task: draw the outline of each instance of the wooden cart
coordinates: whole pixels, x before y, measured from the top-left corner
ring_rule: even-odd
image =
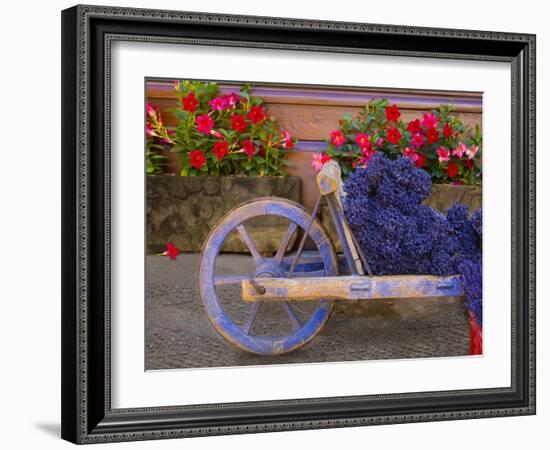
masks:
[[[200,295],[210,321],[219,334],[242,350],[258,354],[273,355],[288,353],[304,345],[317,335],[330,317],[335,301],[462,296],[463,292],[458,275],[444,277],[427,275],[375,276],[371,269],[344,217],[341,202],[342,181],[338,164],[331,161],[324,166],[316,178],[320,194],[312,214],[299,204],[288,200],[274,197],[260,198],[244,203],[227,213],[211,231],[203,247],[199,271]],[[267,256],[260,254],[246,224],[267,216],[273,216],[289,224],[276,253]],[[243,273],[226,273],[219,260],[224,241],[233,233],[238,234],[246,244],[250,252]],[[322,196],[326,200],[337,235],[342,245],[343,255],[338,259],[333,242],[317,218]],[[268,325],[260,325],[260,311],[275,304],[281,314],[272,314],[263,319]],[[309,250],[304,258],[304,246],[315,247],[313,259]],[[288,257],[287,250],[297,243],[297,250]],[[282,328],[278,329],[275,322],[281,323]]]

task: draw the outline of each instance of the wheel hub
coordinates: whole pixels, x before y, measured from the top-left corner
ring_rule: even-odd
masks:
[[[271,260],[266,260],[261,263],[256,269],[254,274],[254,278],[267,278],[265,277],[274,278],[280,278],[284,276],[284,272],[281,269],[279,265],[277,265],[273,259],[269,259]]]

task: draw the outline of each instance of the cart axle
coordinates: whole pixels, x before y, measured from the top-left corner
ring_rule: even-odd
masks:
[[[410,298],[441,297],[460,296],[464,295],[458,275],[444,277],[424,275],[399,275],[395,276],[352,276],[293,278],[257,278],[253,280],[247,279],[242,280],[242,299],[249,302],[262,301],[317,301],[321,299],[326,300],[351,300],[395,298]]]

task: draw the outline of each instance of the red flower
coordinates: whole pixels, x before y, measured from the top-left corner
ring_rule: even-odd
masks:
[[[401,135],[398,129],[393,127],[389,127],[387,131],[387,135],[386,137],[389,142],[393,144],[397,145],[401,139]]]
[[[163,253],[164,255],[169,256],[171,260],[176,260],[177,256],[179,255],[180,251],[173,243],[169,243],[166,245],[166,249]]]
[[[337,147],[338,147],[345,143],[346,139],[346,138],[342,132],[343,131],[338,130],[334,130],[332,131],[331,132],[331,143]]]
[[[226,141],[215,141],[214,146],[212,151],[217,158],[218,160],[222,160],[228,153],[228,145]]]
[[[232,128],[238,132],[241,133],[246,129],[247,125],[244,116],[239,114],[232,114],[231,119]]]
[[[439,133],[436,128],[431,128],[426,132],[426,136],[428,143],[428,144],[432,144],[438,142],[439,138]]]
[[[246,139],[243,143],[242,151],[246,154],[247,154],[249,158],[252,158],[256,150],[256,148],[250,139]]]
[[[468,159],[464,161],[464,165],[465,165],[467,169],[472,169],[474,166],[474,162],[471,160]]]
[[[196,118],[197,130],[198,132],[206,134],[209,134],[211,130],[215,123],[214,121],[208,114],[204,114],[204,115],[199,116]]]
[[[443,134],[445,138],[448,138],[452,136],[453,130],[452,126],[451,126],[447,123],[445,123],[443,129]]]
[[[266,118],[265,109],[261,106],[255,105],[250,108],[249,114],[248,112],[247,116],[249,120],[250,119],[253,124],[256,124],[262,121]]]
[[[469,314],[470,334],[470,355],[482,355],[482,331],[480,327],[475,320],[474,314],[470,310]]]
[[[370,141],[370,137],[368,134],[364,133],[358,133],[355,138],[356,142],[361,149],[369,149],[372,147],[372,143]]]
[[[391,122],[395,122],[399,119],[401,114],[400,113],[397,106],[395,104],[391,106],[387,106],[385,109],[385,113],[387,120]]]
[[[195,111],[199,103],[195,96],[193,92],[190,92],[186,97],[182,98],[182,109],[186,111],[193,112]]]
[[[190,165],[196,168],[197,169],[201,169],[201,168],[204,164],[206,162],[206,158],[201,150],[193,150],[189,152],[189,159]]]
[[[413,136],[421,131],[421,126],[419,118],[408,123],[406,130],[407,129]]]
[[[415,162],[415,165],[420,168],[425,166],[426,164],[426,155],[423,153],[417,153],[418,157]]]
[[[458,166],[455,164],[454,163],[450,163],[447,168],[447,174],[450,178],[455,177],[458,173]]]

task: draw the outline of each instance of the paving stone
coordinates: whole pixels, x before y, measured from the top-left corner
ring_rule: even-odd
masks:
[[[296,363],[439,357],[469,355],[469,327],[467,318],[463,311],[457,309],[441,310],[431,314],[381,317],[377,315],[348,315],[341,312],[334,314],[318,336],[305,346],[287,355],[271,356],[259,356],[242,351],[220,337],[210,324],[198,294],[198,271],[199,253],[179,254],[176,262],[166,257],[147,256],[146,316],[146,370],[160,369],[239,366]],[[245,266],[249,258],[243,255],[223,255],[223,266],[236,268]],[[265,321],[265,330],[277,326],[283,312],[272,311]],[[250,306],[238,301],[231,303],[231,313],[237,313]]]

